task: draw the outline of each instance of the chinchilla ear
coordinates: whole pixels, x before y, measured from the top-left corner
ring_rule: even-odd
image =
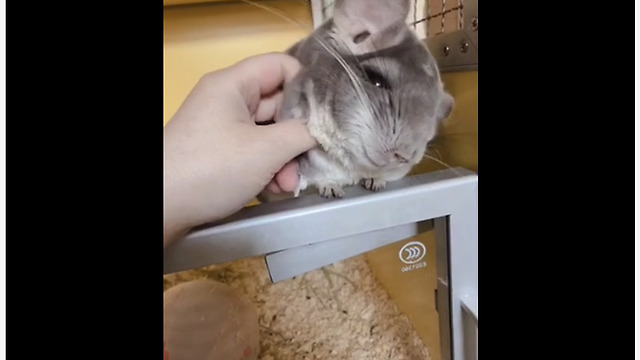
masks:
[[[398,35],[406,26],[405,22],[410,9],[410,0],[336,0],[333,11],[333,20],[335,25],[338,29],[343,41],[352,48],[370,38],[377,39],[385,39],[384,42],[397,42]],[[378,43],[377,47],[387,47],[395,44],[383,44]],[[356,48],[356,53],[364,52]]]

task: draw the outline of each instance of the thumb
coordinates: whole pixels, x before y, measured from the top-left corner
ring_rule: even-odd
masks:
[[[270,125],[257,127],[261,141],[258,142],[259,146],[256,150],[263,154],[270,154],[268,160],[274,162],[268,165],[277,169],[275,171],[280,169],[284,164],[300,154],[315,147],[317,143],[310,134],[306,126],[303,122],[295,120],[289,120],[274,123]]]

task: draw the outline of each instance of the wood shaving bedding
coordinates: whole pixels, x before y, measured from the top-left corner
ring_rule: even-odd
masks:
[[[380,359],[407,360],[431,360],[428,351],[406,317],[400,311],[372,273],[364,254],[305,274],[301,276],[274,284],[270,282],[264,258],[254,258],[164,276],[164,290],[179,283],[197,279],[206,278],[228,284],[256,306],[259,316],[261,349],[259,359],[266,360],[376,360]]]

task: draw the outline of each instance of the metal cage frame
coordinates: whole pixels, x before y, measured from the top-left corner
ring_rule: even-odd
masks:
[[[359,187],[347,187],[345,198],[330,200],[314,195],[262,204],[246,208],[222,222],[196,230],[183,239],[174,243],[165,250],[164,267],[165,274],[257,256],[264,256],[272,281],[280,281],[416,235],[432,227],[436,234],[437,280],[436,305],[440,322],[442,359],[447,360],[477,359],[476,329],[478,316],[478,280],[477,276],[478,220],[478,176],[473,172],[460,167],[407,177],[392,183],[383,191],[374,193]]]
[[[442,72],[451,72],[473,70],[478,70],[478,0],[465,0],[462,10],[463,14],[463,19],[462,28],[455,31],[429,37],[424,41],[438,62],[439,67]]]

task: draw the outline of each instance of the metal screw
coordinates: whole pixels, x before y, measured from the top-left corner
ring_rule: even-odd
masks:
[[[471,27],[473,31],[477,31],[478,29],[478,19],[479,18],[475,17],[471,19]]]
[[[469,45],[465,40],[462,40],[460,43],[460,50],[462,53],[466,53],[468,51]]]
[[[450,51],[450,47],[446,45],[443,48],[443,52],[444,56],[448,56],[448,55]]]

